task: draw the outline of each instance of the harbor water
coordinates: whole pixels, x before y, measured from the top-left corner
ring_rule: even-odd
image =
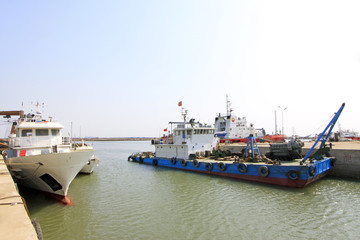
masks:
[[[69,195],[73,202],[72,206],[65,206],[57,202],[50,197],[41,193],[22,189],[21,193],[25,199],[31,216],[39,221],[45,239],[175,239],[358,239],[360,232],[360,181],[327,177],[302,189],[295,189],[229,179],[129,162],[127,158],[133,152],[154,151],[149,142],[94,142],[93,146],[97,149],[96,157],[100,158],[100,163],[92,175],[78,175],[70,186]]]

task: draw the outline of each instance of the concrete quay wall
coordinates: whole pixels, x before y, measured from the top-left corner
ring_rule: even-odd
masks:
[[[39,239],[29,216],[26,209],[24,201],[18,192],[14,182],[6,166],[4,161],[0,155],[0,235],[1,235],[0,239],[15,240],[37,240]]]
[[[335,165],[331,171],[331,175],[338,177],[342,177],[360,179],[360,142],[332,142],[332,148],[330,152],[331,156],[335,157],[336,159]],[[232,152],[241,152],[242,149],[246,148],[246,144],[221,144],[220,147],[221,150],[229,150]],[[258,143],[258,147],[262,155],[269,151],[270,145],[267,143]],[[303,154],[307,154],[307,153],[311,148],[314,142],[305,142],[303,149]]]

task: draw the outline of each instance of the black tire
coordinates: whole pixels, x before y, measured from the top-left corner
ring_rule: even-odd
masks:
[[[268,167],[266,166],[261,166],[258,170],[258,172],[261,176],[266,177],[268,176],[270,172],[269,171]]]
[[[242,173],[246,173],[247,171],[247,165],[244,163],[242,163],[238,165],[238,170]]]
[[[315,176],[316,174],[316,165],[310,165],[309,168],[309,175],[311,176]]]
[[[300,175],[300,173],[298,171],[294,170],[289,170],[287,174],[287,177],[292,180],[296,180],[299,179]]]
[[[221,171],[225,171],[226,169],[226,165],[222,162],[221,162],[217,164],[219,170]]]
[[[194,161],[193,159],[193,165],[194,167],[198,167],[200,163],[195,159]]]
[[[210,163],[206,163],[205,166],[206,170],[211,171],[213,169],[213,165]]]
[[[184,159],[182,160],[181,160],[180,164],[181,162],[181,166],[185,167],[187,165],[187,161]]]
[[[158,160],[157,159],[153,159],[152,164],[153,166],[157,166],[158,164]]]

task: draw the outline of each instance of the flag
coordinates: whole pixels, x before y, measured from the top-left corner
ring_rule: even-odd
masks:
[[[167,132],[167,128],[163,130],[165,131],[163,132]]]
[[[178,101],[178,106],[182,106],[182,101],[180,101],[179,103]]]

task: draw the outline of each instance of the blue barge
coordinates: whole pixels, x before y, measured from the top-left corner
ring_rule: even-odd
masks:
[[[155,153],[133,153],[127,160],[139,163],[170,168],[218,176],[284,186],[300,188],[320,179],[326,175],[331,169],[335,161],[335,159],[328,156],[328,148],[325,144],[333,128],[345,105],[343,103],[328,125],[319,137],[307,155],[302,159],[298,159],[291,161],[272,161],[269,159],[261,159],[260,153],[256,157],[257,144],[255,139],[250,134],[248,141],[245,158],[241,160],[238,156],[229,157],[225,157],[214,159],[211,152],[215,150],[213,138],[215,138],[211,127],[197,126],[193,120],[186,122],[186,115],[184,114],[184,122],[179,123],[173,134],[169,137],[153,140],[152,143],[155,147]],[[310,155],[318,143],[321,143],[319,148],[315,154]],[[206,135],[212,134],[212,138]],[[190,126],[186,126],[189,122]]]
[[[325,158],[306,165],[300,165],[298,161],[294,162],[282,162],[281,165],[260,163],[238,163],[230,161],[218,161],[209,159],[197,160],[192,160],[166,159],[151,157],[144,157],[135,154],[129,157],[129,160],[140,163],[177,169],[224,177],[273,184],[283,186],[294,187],[301,188],[325,176],[329,171],[333,163],[333,158]]]

